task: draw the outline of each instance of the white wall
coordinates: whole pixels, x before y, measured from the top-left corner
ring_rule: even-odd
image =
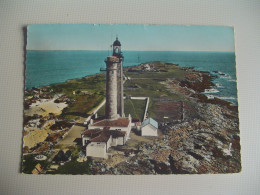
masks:
[[[158,129],[153,126],[149,124],[141,128],[141,135],[144,136],[158,136],[157,130]]]
[[[126,139],[123,137],[118,137],[117,140],[117,145],[124,145],[125,144],[124,140]]]
[[[112,141],[111,146],[124,145],[125,143],[124,139],[125,140],[126,140],[126,136],[124,137],[122,137],[112,138]]]
[[[145,100],[149,97],[130,97],[130,99],[137,100]]]
[[[82,146],[85,146],[86,145],[85,142],[90,139],[89,137],[82,135]]]
[[[115,138],[112,138],[112,141],[111,146],[117,146],[118,145],[118,141],[117,140],[119,139]]]
[[[106,148],[106,144],[102,142],[101,143],[97,142],[91,142],[88,146],[87,144],[86,151],[86,156],[88,156],[100,158],[107,158]]]
[[[121,131],[125,131],[127,135],[126,137],[128,140],[130,135],[131,129],[131,121],[127,127],[110,127],[110,130],[116,130],[120,129]],[[95,128],[103,129],[103,126],[94,126],[90,125],[89,124],[88,129],[97,129]]]
[[[131,124],[130,122],[128,127],[111,127],[110,130],[115,130],[120,129],[122,131],[126,132],[126,139],[129,139],[130,135],[131,128]]]
[[[111,146],[112,142],[112,137],[111,135],[108,141],[107,140],[107,145],[106,149],[108,150]]]

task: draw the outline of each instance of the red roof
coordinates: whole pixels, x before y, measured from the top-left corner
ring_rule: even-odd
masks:
[[[103,130],[97,129],[93,129],[91,130],[87,129],[85,130],[80,134],[85,135],[89,137],[93,138],[99,135],[102,131]]]
[[[128,126],[130,122],[128,118],[120,118],[116,120],[107,120],[107,119],[99,121],[95,121],[93,125],[93,126],[97,126],[112,127],[126,127]]]
[[[126,133],[125,131],[111,130],[108,132],[111,136],[112,135],[113,138],[120,137],[124,137]]]
[[[120,137],[124,137],[126,133],[127,132],[115,130],[103,130],[103,132],[102,130],[98,136],[91,139],[90,141],[93,142],[107,142],[109,139],[111,135],[114,138]]]
[[[103,131],[100,135],[90,140],[92,142],[107,142],[109,139],[110,137],[111,136],[105,133]]]
[[[107,126],[102,129],[105,131],[111,130],[110,129],[110,127],[107,127]]]

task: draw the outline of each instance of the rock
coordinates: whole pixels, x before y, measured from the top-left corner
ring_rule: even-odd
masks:
[[[172,172],[170,166],[168,166],[164,163],[157,163],[154,165],[154,169],[157,174],[171,174]]]

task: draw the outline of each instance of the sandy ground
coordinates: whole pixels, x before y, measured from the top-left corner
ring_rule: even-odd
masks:
[[[60,141],[56,147],[61,148],[66,148],[68,146],[75,145],[78,143],[74,141],[76,140],[74,139],[80,138],[81,140],[81,132],[87,127],[77,126],[79,125],[74,125],[70,130],[67,135],[64,139]]]
[[[149,143],[153,141],[153,138],[149,137],[145,137],[139,136],[132,132],[130,134],[130,138],[131,139],[127,140],[125,147],[126,145],[129,149],[131,148],[135,149],[139,143],[140,144],[142,142]]]
[[[23,141],[23,146],[28,146],[29,148],[33,147],[37,145],[37,143],[42,142],[47,138],[48,134],[49,131],[44,129],[45,130],[36,129],[32,129],[34,130],[30,130],[30,133],[28,135],[24,136],[23,140],[24,142]]]
[[[24,129],[27,133],[23,138],[23,146],[28,146],[30,148],[36,146],[38,142],[39,143],[43,141],[48,137],[48,133],[52,133],[51,129],[50,131],[49,128],[49,127],[55,123],[53,120],[50,120],[45,123],[43,128],[42,129],[34,128],[24,128]]]
[[[112,150],[111,150],[108,152],[113,154],[113,157],[105,160],[104,161],[109,167],[113,167],[119,163],[121,162],[125,162],[127,159],[128,158],[124,156],[124,154],[117,153],[116,151]]]
[[[38,101],[37,102],[30,105],[30,108],[24,111],[25,115],[31,116],[35,114],[42,115],[42,116],[46,116],[50,113],[53,113],[57,115],[61,114],[62,110],[66,107],[69,106],[65,103],[54,103],[54,101],[58,98],[57,96],[51,99],[42,99]]]
[[[120,151],[117,150],[112,147],[110,147],[108,153],[113,154],[113,156],[114,157],[102,160],[105,163],[110,167],[114,167],[116,165],[121,162],[125,162],[127,159],[127,158],[124,154],[124,152]],[[132,132],[130,134],[130,138],[123,147],[129,149],[137,149],[138,144],[139,144],[142,142],[149,143],[154,142],[152,141],[156,138],[150,137],[145,137],[139,136]]]

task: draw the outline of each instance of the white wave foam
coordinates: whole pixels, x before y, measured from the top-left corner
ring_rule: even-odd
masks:
[[[222,84],[220,83],[215,83],[216,87],[219,88],[224,88]]]
[[[229,80],[233,78],[229,75],[220,75],[219,78],[225,79]]]
[[[216,89],[213,88],[209,89],[205,89],[204,93],[216,93],[220,92]]]
[[[216,95],[216,98],[227,100],[236,100],[238,98],[232,97],[224,97],[226,96],[222,97],[217,97]]]

